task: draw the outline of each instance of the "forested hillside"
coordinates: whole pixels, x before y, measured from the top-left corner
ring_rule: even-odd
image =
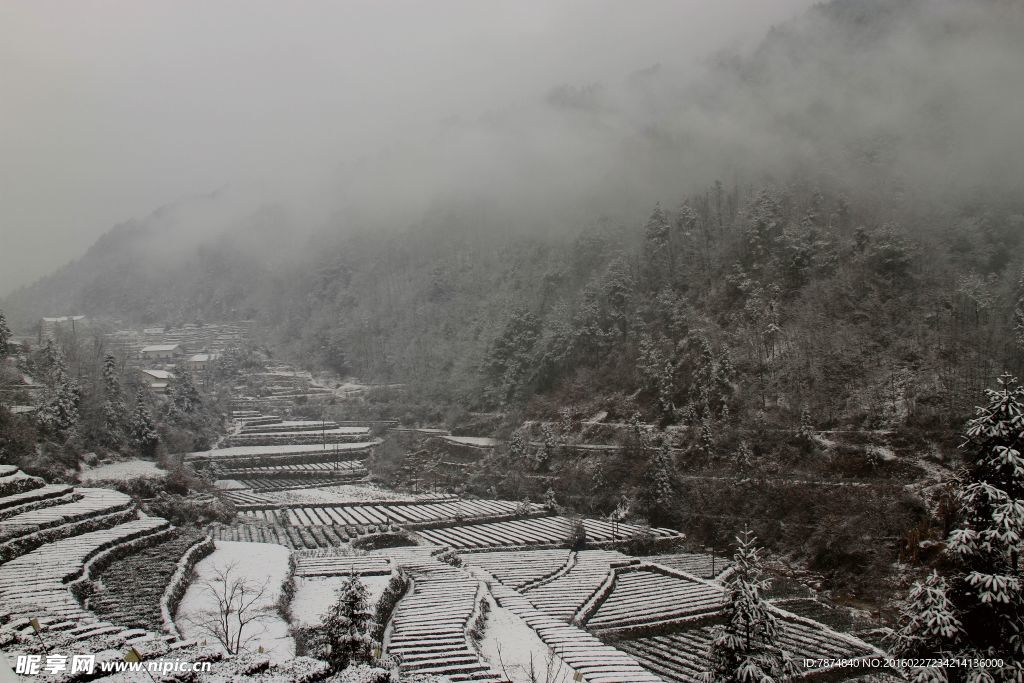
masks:
[[[229,211],[220,193],[189,199],[113,229],[79,260],[2,302],[16,327],[26,328],[40,316],[76,312],[146,323],[257,318],[271,348],[303,363],[370,380],[403,382],[417,398],[478,410],[522,406],[536,412],[586,397],[630,397],[626,404],[666,424],[723,418],[795,424],[803,410],[816,425],[876,428],[908,424],[943,427],[958,423],[982,388],[1000,371],[1021,372],[1019,247],[1024,221],[1020,197],[1006,191],[1020,176],[1010,160],[1016,143],[971,122],[986,97],[971,77],[1016,50],[1010,29],[1022,17],[1013,2],[976,5],[860,1],[828,3],[773,31],[753,54],[711,60],[697,80],[654,68],[636,72],[619,85],[555,88],[536,107],[487,119],[491,135],[508,134],[541,110],[564,118],[561,124],[603,128],[622,153],[621,172],[639,157],[651,187],[628,186],[619,174],[549,207],[494,201],[503,188],[441,196],[419,218],[383,230],[366,210],[341,212],[325,225],[307,225],[283,208]],[[956,73],[924,68],[978,48]],[[897,107],[888,100],[895,85],[916,82]],[[975,158],[1002,147],[983,168]],[[1000,118],[1019,106],[1011,97]]]

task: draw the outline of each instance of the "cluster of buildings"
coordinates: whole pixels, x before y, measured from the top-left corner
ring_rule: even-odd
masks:
[[[251,332],[251,322],[243,321],[233,323],[187,324],[174,328],[152,327],[140,330],[124,329],[105,335],[108,346],[120,351],[121,355],[137,368],[142,378],[154,392],[165,393],[175,379],[173,370],[178,367],[184,367],[197,375],[208,371],[226,349],[238,346]]]

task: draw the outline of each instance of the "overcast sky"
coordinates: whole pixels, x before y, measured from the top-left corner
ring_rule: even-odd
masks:
[[[290,0],[65,2],[28,0],[0,3],[0,296],[77,257],[113,224],[142,215],[177,198],[226,186],[256,188],[270,198],[324,190],[334,168],[380,148],[427,133],[446,117],[478,114],[536,97],[558,83],[603,82],[655,63],[684,66],[723,47],[755,41],[772,25],[784,21],[811,4],[809,0],[642,0],[550,0],[491,2],[476,0],[294,2]]]

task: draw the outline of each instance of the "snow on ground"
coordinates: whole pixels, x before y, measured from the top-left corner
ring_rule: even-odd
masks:
[[[229,479],[219,479],[214,481],[214,485],[217,489],[225,491],[240,490],[249,490],[249,487],[237,480]]]
[[[337,592],[348,579],[348,577],[311,577],[309,578],[296,578],[296,592],[291,605],[293,624],[297,626],[313,626],[321,624],[330,606],[336,602]],[[368,589],[368,602],[372,612],[390,578],[389,576],[361,576],[360,579]]]
[[[325,487],[306,488],[272,492],[260,492],[261,496],[271,502],[290,503],[344,503],[382,501],[406,501],[437,498],[437,496],[398,492],[371,485],[338,485]]]
[[[166,470],[158,469],[154,461],[136,459],[120,462],[105,464],[83,470],[80,474],[80,478],[83,483],[102,480],[125,480],[138,477],[153,478],[163,477],[167,474]]]
[[[487,437],[450,436],[443,436],[443,438],[448,441],[456,444],[483,447],[494,447],[500,444],[498,440]]]
[[[289,550],[278,544],[217,541],[215,551],[196,565],[194,579],[189,586],[178,608],[175,621],[186,639],[207,640],[210,645],[215,645],[215,639],[198,627],[192,620],[198,620],[202,612],[216,610],[216,601],[203,583],[214,580],[217,571],[230,567],[233,575],[244,576],[247,581],[266,586],[266,592],[259,604],[266,610],[264,619],[249,626],[244,635],[256,636],[249,644],[249,649],[255,651],[261,644],[273,662],[282,662],[295,657],[294,640],[288,635],[288,625],[277,613],[274,606],[288,568]]]
[[[524,621],[507,610],[499,606],[488,596],[491,608],[487,618],[484,636],[479,645],[479,651],[495,671],[503,672],[514,683],[530,683],[534,681],[545,681],[551,683],[568,683],[573,680],[574,670],[558,657],[554,653]]]

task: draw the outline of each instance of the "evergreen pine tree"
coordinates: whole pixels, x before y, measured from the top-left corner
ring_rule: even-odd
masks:
[[[700,420],[699,447],[700,451],[705,455],[709,457],[713,457],[715,453],[715,443],[713,431],[712,431],[710,419],[706,415]]]
[[[137,396],[135,409],[132,415],[129,427],[129,432],[134,446],[139,449],[140,453],[143,457],[154,457],[159,439],[150,413],[146,405],[141,390]]]
[[[900,626],[891,639],[893,653],[902,658],[928,658],[943,653],[950,654],[950,646],[955,646],[963,631],[948,597],[946,581],[934,571],[923,581],[915,582],[900,609]],[[916,683],[943,682],[948,680],[943,668],[922,667],[910,670],[910,679]]]
[[[769,683],[790,680],[795,672],[788,654],[778,647],[779,629],[776,618],[763,594],[770,586],[769,580],[765,577],[759,550],[752,532],[745,531],[737,539],[738,545],[733,558],[734,570],[725,583],[729,595],[725,611],[726,623],[718,629],[710,651],[710,668],[702,674],[702,679],[708,683]]]
[[[1024,679],[1024,578],[1020,564],[1024,533],[1024,390],[1013,377],[999,377],[999,388],[987,391],[988,404],[978,408],[977,416],[968,423],[963,446],[970,449],[973,457],[968,466],[968,476],[956,493],[961,509],[960,522],[947,539],[947,552],[955,564],[956,572],[951,578],[949,596],[964,630],[962,657],[1003,658],[1008,668],[1001,672],[1006,681]]]
[[[1017,290],[1016,302],[1013,319],[1014,325],[1014,338],[1018,348],[1024,349],[1024,272],[1023,270],[1018,281]]]
[[[104,440],[108,446],[116,448],[123,443],[127,412],[121,388],[119,374],[117,370],[116,360],[112,354],[106,354],[103,363],[103,374],[105,399],[103,412],[104,418]]]
[[[175,410],[185,416],[195,414],[202,406],[201,396],[192,379],[190,371],[184,369],[180,369],[175,372],[176,379],[171,392],[171,402]]]
[[[737,469],[741,472],[746,472],[753,465],[753,453],[748,443],[745,440],[740,442],[734,455],[735,462]]]
[[[645,226],[645,232],[644,255],[648,285],[653,290],[659,289],[669,275],[672,268],[672,259],[670,239],[671,226],[659,203],[655,208]]]
[[[59,349],[49,342],[43,354],[47,365],[47,375],[46,386],[36,413],[37,421],[45,431],[56,436],[65,436],[78,426],[80,416],[79,405],[81,394],[79,386],[68,374],[63,355]]]
[[[0,311],[0,358],[6,357],[9,352],[9,344],[12,334],[5,317],[2,311]]]
[[[549,425],[546,424],[541,426],[542,438],[542,445],[536,451],[534,455],[535,463],[535,467],[539,470],[545,468],[553,456],[557,447],[558,441],[556,435]]]
[[[521,465],[528,452],[528,442],[521,430],[516,430],[511,436],[508,443],[509,454],[514,458],[516,464]]]
[[[671,447],[667,439],[663,438],[658,448],[650,460],[645,478],[646,489],[644,495],[648,518],[654,523],[662,523],[671,515],[674,499],[674,492],[672,480],[672,473],[673,469]]]
[[[367,590],[357,574],[352,573],[339,590],[336,601],[329,609],[313,646],[317,657],[326,660],[334,671],[339,671],[351,665],[371,661],[374,642],[370,635],[372,624],[372,615],[369,607]]]
[[[800,420],[796,434],[796,437],[803,442],[810,443],[814,435],[814,427],[811,419],[809,407],[805,405],[801,407]]]

